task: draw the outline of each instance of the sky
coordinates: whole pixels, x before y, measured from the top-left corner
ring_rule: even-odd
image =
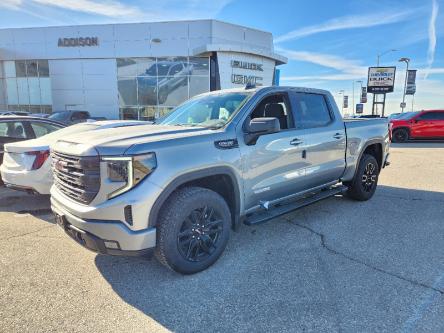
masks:
[[[0,0],[0,28],[134,22],[214,18],[271,32],[274,37],[275,52],[288,57],[288,64],[280,66],[281,74],[281,85],[312,87],[330,90],[339,103],[342,99],[339,91],[343,90],[353,104],[353,84],[355,89],[355,104],[358,100],[359,80],[366,86],[368,66],[376,66],[377,55],[381,53],[380,66],[397,66],[395,92],[387,95],[386,113],[400,112],[405,74],[405,64],[397,60],[402,57],[410,58],[410,69],[417,69],[417,92],[412,106],[412,96],[406,96],[407,111],[414,110],[444,108],[444,0],[332,0],[282,0],[278,1],[264,0],[155,0]],[[371,112],[371,94],[365,107],[365,113]]]

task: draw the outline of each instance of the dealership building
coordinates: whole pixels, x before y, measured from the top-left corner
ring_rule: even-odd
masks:
[[[165,22],[26,28],[0,29],[0,110],[21,110],[37,113],[47,113],[66,110],[86,110],[96,117],[138,119],[150,119],[161,116],[188,98],[207,91],[245,86],[248,82],[258,85],[270,85],[279,83],[276,66],[286,63],[287,58],[274,53],[272,33],[214,20]]]

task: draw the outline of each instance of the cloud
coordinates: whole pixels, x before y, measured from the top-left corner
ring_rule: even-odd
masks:
[[[58,10],[71,11],[101,16],[113,19],[117,18],[123,19],[127,22],[132,21],[163,21],[168,20],[210,18],[214,17],[227,5],[234,0],[214,0],[210,2],[205,0],[191,0],[187,1],[177,0],[167,0],[147,1],[139,2],[138,6],[128,4],[123,0],[26,0],[0,0],[0,7],[25,13],[31,15],[39,17],[46,20],[53,21],[55,17],[48,16],[48,8],[53,8]]]
[[[328,54],[303,51],[294,51],[281,48],[276,48],[277,51],[285,56],[290,60],[308,62],[328,68],[340,71],[341,73],[337,74],[318,76],[319,79],[321,77],[325,80],[349,80],[358,79],[367,76],[368,67],[362,66],[359,61],[347,59],[339,56]],[[299,79],[304,77],[299,76]],[[314,77],[310,78],[314,80]]]
[[[70,10],[80,12],[105,16],[110,17],[127,17],[142,16],[142,11],[135,7],[127,5],[117,1],[104,1],[82,0],[31,0],[36,3]]]
[[[404,21],[414,13],[413,9],[412,10],[399,11],[388,13],[384,13],[381,11],[380,13],[365,15],[361,15],[345,16],[332,19],[320,24],[309,26],[294,30],[283,35],[279,36],[275,39],[276,43],[297,39],[319,33],[338,30],[373,27],[373,26],[384,25]]]
[[[436,21],[438,13],[439,7],[437,0],[432,0],[432,10],[429,22],[428,34],[429,38],[429,44],[428,48],[427,59],[428,69],[430,69],[433,64],[435,55],[436,43]],[[426,72],[425,78],[427,78],[428,72]]]
[[[0,5],[0,7],[3,7],[7,9],[18,10],[22,3],[22,0],[1,0]]]

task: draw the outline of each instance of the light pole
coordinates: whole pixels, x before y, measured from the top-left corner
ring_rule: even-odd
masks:
[[[381,53],[377,54],[377,66],[379,67],[380,62],[380,58],[384,55],[389,53],[399,51],[396,49],[392,49],[385,51]]]
[[[404,112],[405,104],[406,89],[407,85],[408,70],[409,66],[410,58],[404,57],[403,57],[399,59],[399,62],[405,62],[406,64],[406,68],[405,81],[403,95],[403,100],[401,106],[401,110],[402,114]]]

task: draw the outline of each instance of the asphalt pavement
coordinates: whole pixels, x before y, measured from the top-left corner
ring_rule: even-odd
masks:
[[[0,188],[0,332],[161,332],[165,331],[194,332],[444,332],[444,143],[413,143],[392,146],[391,165],[381,173],[380,184],[374,197],[368,202],[356,202],[337,196],[255,227],[242,226],[238,232],[233,232],[227,249],[216,264],[204,272],[190,276],[184,276],[168,271],[154,260],[101,256],[82,248],[66,236],[54,223],[50,213],[48,197],[38,197]]]

